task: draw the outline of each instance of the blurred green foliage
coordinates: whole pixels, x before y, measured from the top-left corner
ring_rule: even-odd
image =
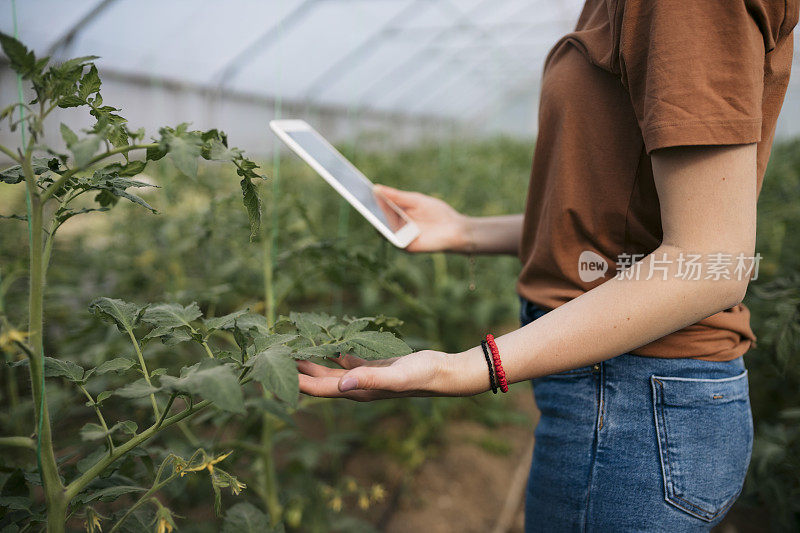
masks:
[[[288,155],[282,158],[275,197],[267,185],[263,192],[266,209],[263,236],[277,223],[275,285],[279,313],[295,310],[323,311],[335,314],[397,316],[405,322],[397,328],[413,347],[457,351],[475,345],[482,332],[509,330],[517,326],[517,301],[513,286],[519,266],[515,258],[477,257],[471,269],[468,257],[441,254],[411,255],[392,247],[300,160]],[[256,312],[264,312],[264,265],[268,252],[263,239],[254,245],[246,241],[248,219],[239,207],[241,193],[231,179],[219,179],[224,168],[210,164],[200,169],[192,192],[179,194],[175,169],[165,162],[149,170],[150,178],[164,188],[150,203],[164,215],[154,216],[126,206],[106,216],[89,215],[66,224],[55,255],[47,296],[47,339],[68,358],[95,365],[125,347],[116,333],[87,319],[86,305],[98,293],[136,301],[197,301],[208,316],[221,315],[246,305]],[[747,355],[756,432],[752,462],[739,510],[757,508],[770,517],[772,530],[800,530],[800,253],[800,140],[775,146],[759,202],[758,250],[763,256],[758,279],[752,283],[746,300],[759,342]],[[327,439],[299,439],[291,426],[276,434],[277,447],[283,451],[279,466],[285,502],[302,530],[325,530],[342,517],[331,510],[330,494],[343,494],[342,459],[357,445],[386,452],[411,470],[426,458],[426,445],[434,441],[441,426],[454,416],[473,416],[493,425],[509,404],[501,398],[485,397],[475,400],[419,399],[385,402],[367,406],[313,399],[301,405],[301,416],[318,422]],[[431,142],[393,152],[360,151],[361,141],[341,147],[343,152],[374,181],[438,196],[466,214],[483,215],[519,212],[523,207],[534,143],[501,138],[478,142],[454,138],[446,142]],[[4,267],[0,296],[10,316],[23,316],[25,281],[15,277],[15,266],[22,272],[26,236],[23,222],[3,219],[0,234],[0,265]],[[234,425],[239,433],[258,432],[255,420],[215,420],[217,437],[223,441]],[[177,509],[192,505],[192,480],[187,490],[166,492]],[[0,213],[21,212],[22,197],[0,197]],[[388,417],[399,417],[405,422],[403,431],[387,430],[378,423]],[[207,418],[221,416],[210,413],[192,425],[200,433]],[[180,353],[164,351],[159,357],[180,357]],[[321,492],[315,488],[319,479],[329,488]],[[2,415],[2,424],[10,423],[11,416]],[[52,400],[61,393],[54,387]]]

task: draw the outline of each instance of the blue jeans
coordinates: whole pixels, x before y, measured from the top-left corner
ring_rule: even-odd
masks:
[[[532,380],[535,398],[541,417],[535,431],[535,446],[526,496],[525,532],[628,531],[666,532],[707,531],[720,521],[739,495],[750,460],[753,432],[746,371],[741,358],[727,362],[645,357],[623,354],[601,363]],[[544,314],[543,310],[523,299],[520,315],[523,326]]]

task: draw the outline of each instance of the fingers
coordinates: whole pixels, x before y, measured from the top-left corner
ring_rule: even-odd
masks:
[[[349,354],[341,354],[337,357],[328,358],[332,361],[340,366],[345,369],[352,369],[367,363],[365,359]]]
[[[399,207],[402,208],[412,207],[418,204],[421,199],[426,195],[418,192],[405,191],[382,185],[375,185],[375,190],[388,198]]]
[[[297,368],[300,373],[313,377],[335,377],[338,381],[346,372],[346,370],[331,368],[304,360],[297,361]]]
[[[402,392],[406,391],[406,381],[405,376],[394,367],[390,366],[386,367],[360,366],[343,374],[338,383],[338,388],[342,392],[361,390],[380,390],[396,392]]]
[[[375,360],[368,360],[349,354],[342,354],[337,357],[329,357],[328,359],[345,369],[353,369],[360,366],[389,366],[398,359],[397,357]]]
[[[312,396],[334,398],[345,398],[361,402],[381,399],[397,395],[390,393],[386,393],[382,391],[362,390],[358,390],[343,392],[339,390],[339,378],[333,377],[314,377],[304,374],[298,374],[300,392]]]

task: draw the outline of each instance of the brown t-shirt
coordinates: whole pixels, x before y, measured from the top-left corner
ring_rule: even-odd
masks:
[[[650,153],[661,148],[686,145],[723,145],[757,143],[757,175],[759,191],[768,159],[776,122],[788,83],[793,49],[792,30],[798,19],[798,0],[587,0],[575,31],[562,38],[549,53],[545,64],[539,113],[539,129],[526,208],[520,255],[523,266],[516,289],[521,296],[546,308],[555,308],[616,275],[620,254],[648,254],[660,245],[662,237],[659,203],[653,179]],[[731,360],[746,352],[754,339],[746,306],[738,305],[633,351],[640,355],[663,357],[692,357],[718,361]],[[584,283],[579,273],[579,257],[583,251],[592,251],[609,263],[604,277]]]

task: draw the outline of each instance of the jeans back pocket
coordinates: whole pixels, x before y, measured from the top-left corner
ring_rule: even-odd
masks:
[[[753,429],[746,370],[739,375],[720,379],[704,379],[651,376],[655,423],[664,484],[666,501],[692,515],[709,522],[721,518],[740,493],[748,466],[752,449]]]

